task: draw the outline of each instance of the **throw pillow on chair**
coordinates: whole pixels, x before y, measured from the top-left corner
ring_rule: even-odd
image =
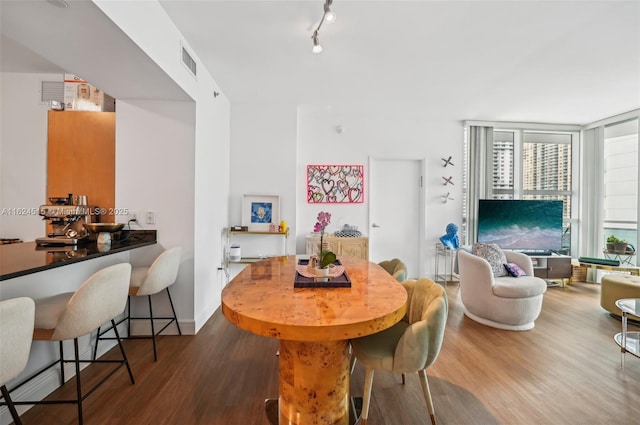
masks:
[[[474,255],[479,256],[487,260],[491,267],[493,273],[495,277],[507,276],[508,274],[504,266],[507,262],[507,260],[504,251],[496,244],[492,244],[474,243],[472,247],[472,252]]]

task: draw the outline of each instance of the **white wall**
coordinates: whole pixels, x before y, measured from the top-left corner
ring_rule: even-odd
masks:
[[[229,225],[241,224],[243,195],[247,194],[258,195],[278,195],[280,199],[280,219],[285,220],[290,228],[290,236],[287,241],[287,253],[296,253],[295,236],[298,231],[295,218],[298,206],[296,190],[297,138],[297,110],[296,106],[252,104],[234,104],[232,108],[231,121],[231,149]]]
[[[195,101],[194,153],[194,166],[193,170],[194,200],[189,206],[193,215],[193,315],[196,333],[220,304],[220,290],[225,279],[223,271],[219,269],[223,255],[219,241],[224,228],[228,223],[229,175],[229,125],[230,109],[229,102],[204,66],[198,66],[198,78],[194,78],[182,64],[180,58],[181,44],[193,51],[158,2],[117,2],[102,0],[94,0],[95,4]],[[181,228],[181,221],[166,223],[172,229]],[[159,147],[172,140],[157,140]],[[196,62],[201,64],[198,56],[194,55]],[[214,92],[222,94],[214,97]]]
[[[0,238],[20,238],[26,242],[45,235],[45,224],[37,213],[37,208],[46,202],[47,144],[47,112],[50,105],[41,103],[41,81],[63,81],[62,74],[50,74],[0,73],[0,211]]]
[[[228,224],[230,157],[230,106],[227,99],[221,96],[216,99],[206,98],[198,100],[196,108],[195,197],[194,208],[195,270],[194,288],[196,331],[202,327],[220,305],[222,288],[225,282],[225,275],[221,268],[223,255],[222,247],[217,242],[224,229]],[[212,92],[210,90],[203,92],[204,97]]]
[[[195,330],[194,317],[193,275],[194,241],[194,167],[195,159],[194,136],[195,104],[191,102],[143,101],[118,101],[116,123],[116,208],[138,213],[138,225],[133,225],[132,229],[158,229],[158,244],[145,250],[134,250],[131,254],[132,265],[149,265],[165,249],[180,245],[183,249],[181,265],[177,280],[171,288],[174,304],[183,331],[193,334]],[[156,316],[166,316],[172,312],[167,301],[162,305],[153,304]],[[149,313],[146,300],[137,300],[140,307],[134,306],[135,315],[143,317]],[[155,224],[146,224],[145,211],[155,212]],[[120,216],[117,222],[127,222],[127,216]]]
[[[231,222],[241,220],[241,196],[246,193],[268,193],[279,194],[285,207],[284,212],[292,229],[295,251],[303,254],[305,250],[305,235],[312,231],[319,210],[332,212],[333,219],[328,231],[333,232],[343,224],[357,225],[363,233],[368,234],[368,186],[365,186],[365,202],[361,204],[307,204],[306,199],[306,165],[311,164],[361,164],[365,166],[365,180],[368,175],[368,157],[425,159],[427,172],[425,177],[426,193],[426,237],[423,243],[424,269],[432,275],[434,266],[435,244],[449,222],[461,223],[461,216],[463,123],[451,117],[431,116],[415,105],[361,105],[331,106],[303,105],[296,107],[260,104],[232,106]],[[451,156],[456,166],[443,171],[441,158]],[[453,175],[454,186],[443,187],[443,174]],[[443,205],[440,196],[449,191],[454,199]],[[341,135],[336,132],[336,125],[342,125],[344,130]],[[290,210],[290,199],[295,199],[294,209]],[[389,202],[393,202],[393,195],[389,194]],[[295,215],[295,221],[290,220],[291,214]],[[290,152],[295,152],[295,158],[291,157]]]
[[[461,196],[463,123],[451,117],[436,116],[415,105],[386,104],[382,101],[379,105],[303,106],[299,107],[298,203],[299,207],[297,224],[299,229],[298,248],[304,249],[304,232],[312,230],[318,211],[331,211],[334,218],[329,230],[335,231],[343,224],[357,225],[362,232],[370,236],[368,210],[369,212],[368,158],[425,159],[426,176],[424,176],[426,221],[425,239],[421,241],[423,269],[431,276],[434,266],[435,244],[449,222],[461,224]],[[361,164],[365,166],[365,200],[364,204],[306,204],[305,193],[306,165],[318,163],[339,164]],[[452,155],[455,167],[448,167],[445,174],[441,159]],[[453,175],[454,186],[444,187],[442,177]],[[440,196],[450,191],[454,200],[443,205]],[[340,124],[343,128],[343,133],[338,135],[336,128]],[[394,202],[393,193],[388,195],[389,204]]]

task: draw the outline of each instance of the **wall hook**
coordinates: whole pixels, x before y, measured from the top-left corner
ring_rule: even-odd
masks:
[[[453,181],[452,180],[452,176],[447,177],[443,176],[444,183],[443,183],[445,186],[449,184],[454,185]]]
[[[443,167],[447,167],[449,165],[454,166],[454,164],[452,162],[452,156],[450,156],[446,159],[445,158],[441,158],[443,162],[444,161]]]
[[[450,196],[450,192],[449,192],[445,195],[441,196],[442,202],[443,203],[447,203],[449,199],[450,200],[454,200],[455,199]]]

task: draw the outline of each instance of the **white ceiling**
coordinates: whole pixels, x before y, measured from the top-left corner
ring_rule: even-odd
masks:
[[[317,56],[311,53],[311,35],[321,17],[324,0],[275,1],[159,0],[197,55],[232,103],[345,104],[389,104],[416,105],[431,117],[462,119],[584,124],[640,107],[640,1],[600,1],[419,1],[334,0],[332,8],[337,14],[337,22],[321,27],[320,39],[325,51]],[[43,1],[4,2],[2,4],[2,32],[70,72],[82,75],[80,71],[56,60],[50,43],[26,35],[52,22],[46,17],[59,10]],[[108,37],[77,33],[77,22],[99,20],[101,31],[105,20],[97,8],[87,6],[85,1],[71,1],[71,7],[91,16],[74,16],[75,22],[60,16],[55,29],[64,33],[78,44],[75,55],[81,55],[84,49],[107,49],[115,70],[128,54],[128,70],[146,57],[130,45],[123,53],[124,35]],[[40,8],[24,13],[25,3],[39,3]],[[3,36],[2,69],[6,69],[5,42]],[[82,61],[71,61],[67,53],[64,60],[78,67]],[[119,45],[118,53],[108,46],[115,41]]]

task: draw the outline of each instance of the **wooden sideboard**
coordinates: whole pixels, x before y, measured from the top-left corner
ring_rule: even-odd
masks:
[[[329,250],[333,252],[338,256],[344,255],[366,260],[369,259],[368,237],[340,237],[325,235],[324,239],[329,245]],[[318,254],[320,239],[320,234],[311,234],[306,237],[306,253],[312,255]]]

